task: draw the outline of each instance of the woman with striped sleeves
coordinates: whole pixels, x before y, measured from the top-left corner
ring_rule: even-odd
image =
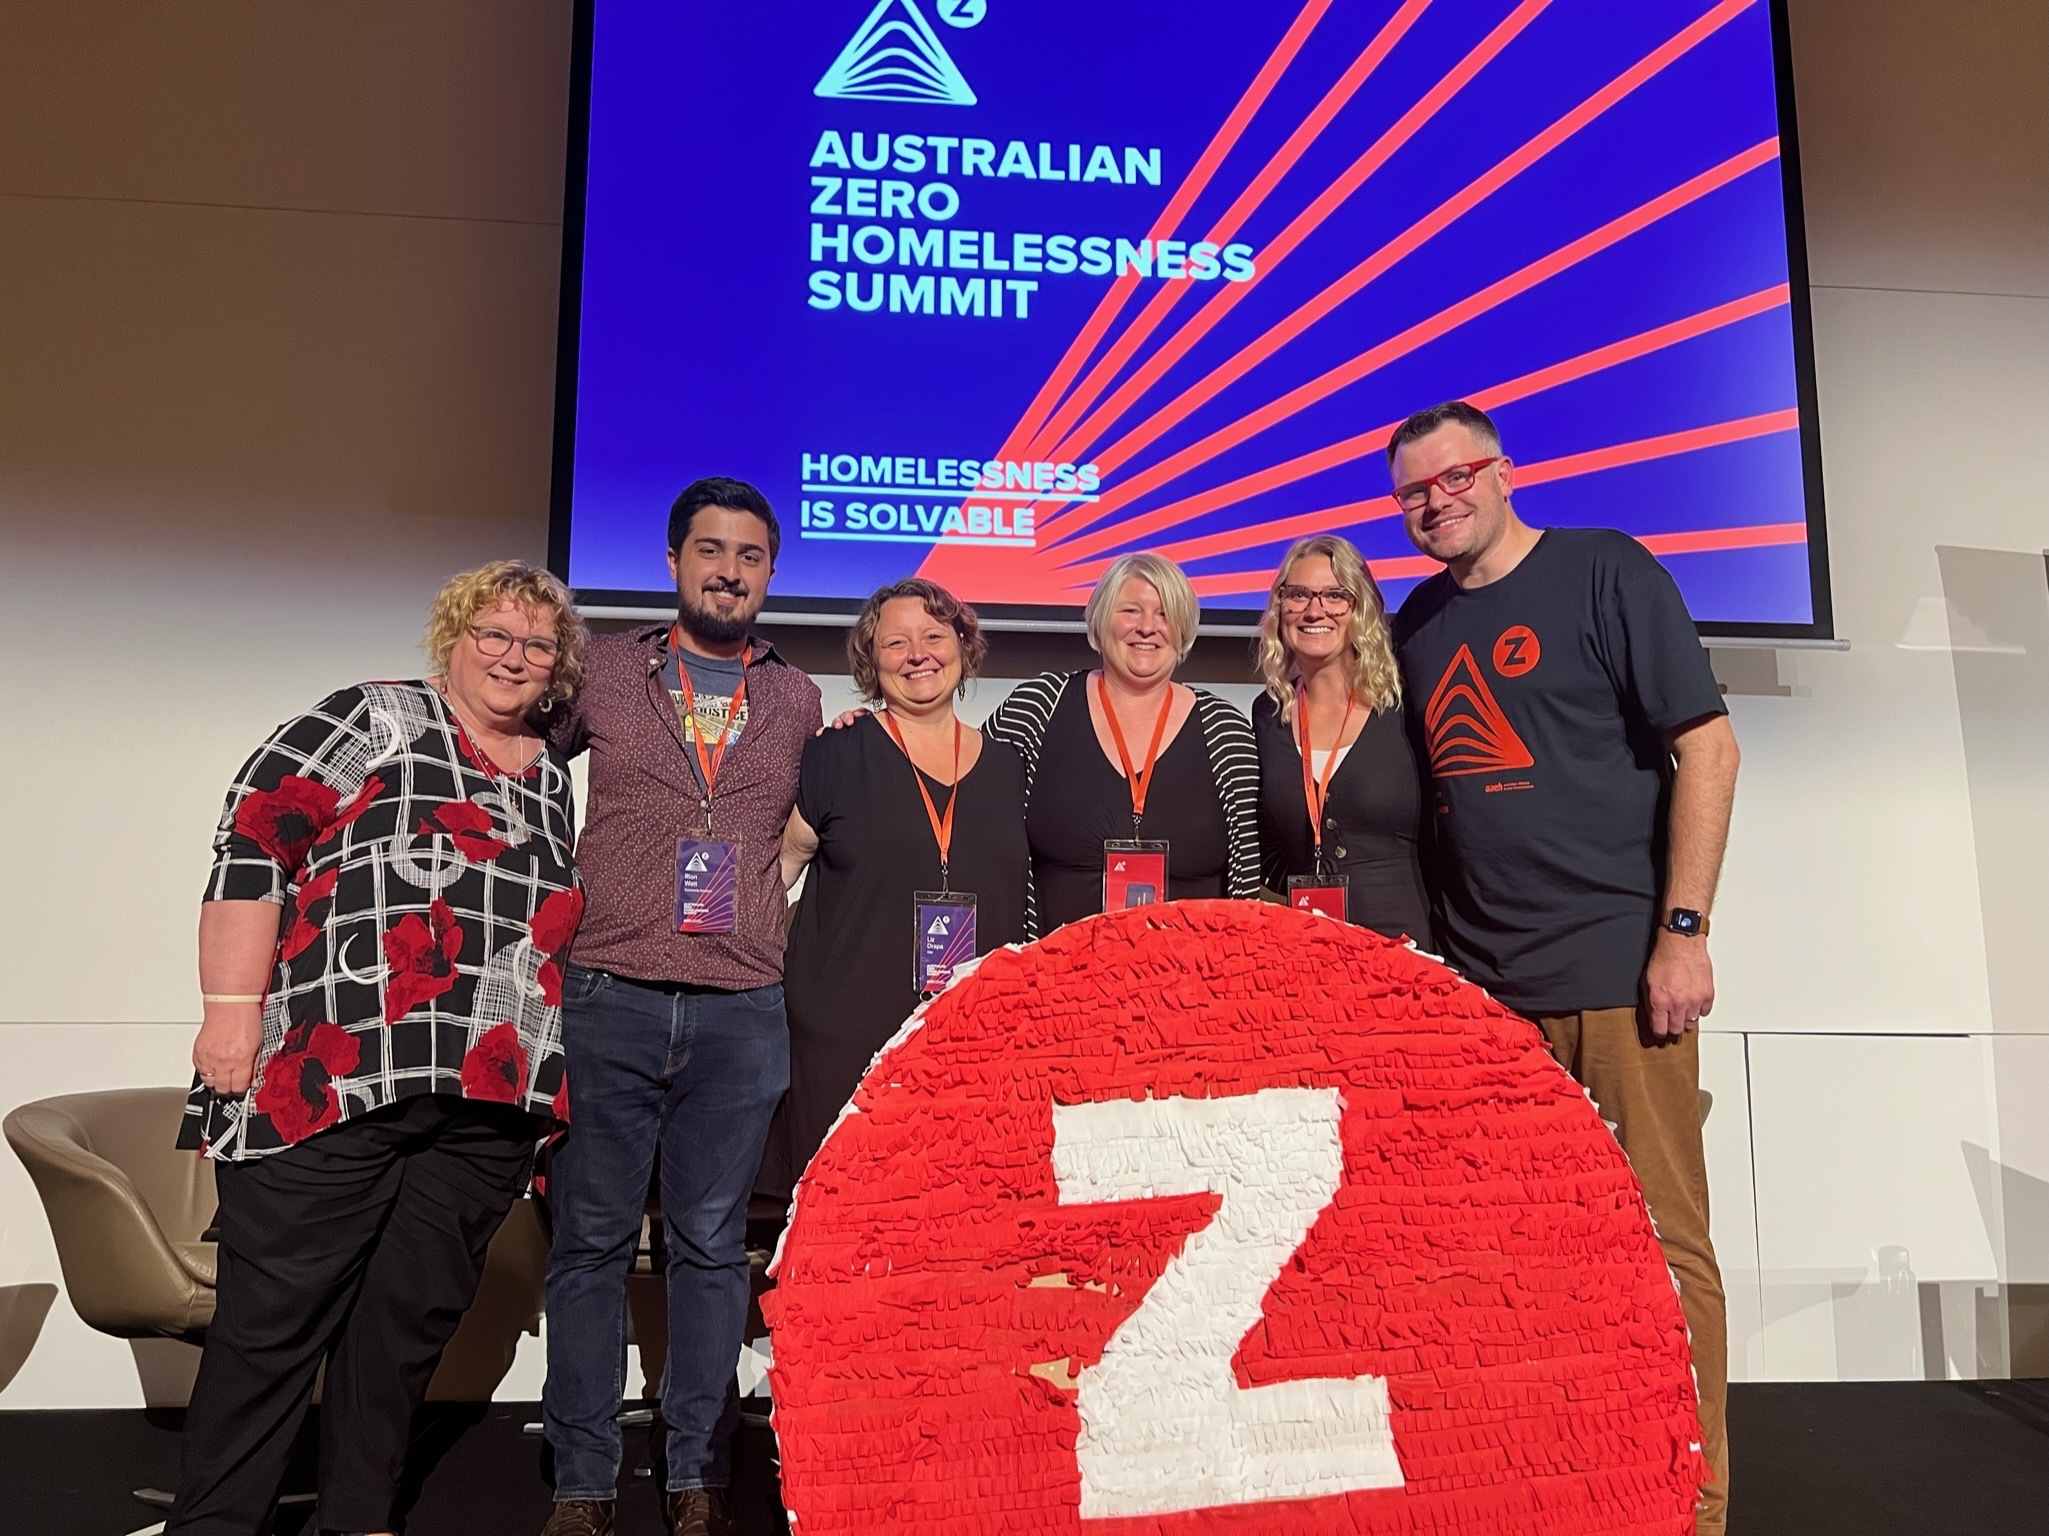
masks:
[[[1086,609],[1087,638],[1102,660],[1100,668],[1068,674],[1048,673],[1019,685],[987,720],[986,735],[1016,748],[1025,763],[1032,882],[1027,911],[1027,930],[1035,937],[1098,911],[1153,901],[1207,897],[1257,898],[1260,887],[1257,752],[1247,719],[1223,698],[1172,680],[1196,639],[1198,604],[1186,577],[1176,564],[1156,554],[1132,554],[1114,560],[1092,593]]]

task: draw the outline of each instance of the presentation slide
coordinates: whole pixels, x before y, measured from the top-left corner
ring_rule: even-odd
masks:
[[[574,445],[554,546],[588,601],[673,600],[663,561],[666,507],[691,478],[730,473],[762,486],[785,528],[772,606],[850,607],[882,582],[919,572],[998,612],[1073,609],[1116,554],[1153,549],[1182,563],[1212,617],[1258,609],[1285,545],[1310,532],[1341,531],[1364,551],[1393,603],[1435,568],[1406,541],[1384,463],[1388,434],[1410,412],[1456,396],[1493,413],[1516,465],[1516,507],[1534,525],[1624,528],[1665,561],[1704,627],[1788,634],[1826,626],[1813,422],[1803,421],[1804,263],[1790,257],[1772,9],[1767,0],[1344,0],[1108,6],[1099,0],[809,0],[790,6],[595,0],[582,226],[569,231],[577,343],[563,370]]]

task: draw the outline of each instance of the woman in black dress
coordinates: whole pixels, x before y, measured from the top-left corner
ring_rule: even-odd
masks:
[[[758,1190],[787,1196],[869,1066],[921,1000],[919,981],[942,985],[945,975],[913,974],[928,941],[931,964],[977,955],[1023,938],[1027,868],[1023,769],[1016,752],[959,721],[954,705],[987,652],[974,612],[934,583],[914,577],[881,589],[869,598],[848,638],[851,672],[857,688],[884,708],[809,742],[802,762],[796,806],[783,836],[782,869],[786,885],[809,867],[808,881],[797,906],[786,957],[785,993],[791,1043],[791,1083],[771,1135]],[[973,945],[962,942],[958,925],[972,902]],[[922,900],[945,891],[952,900]]]
[[[993,713],[986,727],[990,739],[1015,746],[1025,762],[1035,937],[1104,909],[1107,843],[1166,842],[1167,888],[1146,881],[1122,903],[1206,897],[1255,898],[1259,889],[1256,754],[1244,716],[1220,697],[1173,681],[1173,671],[1194,645],[1198,612],[1195,596],[1180,568],[1158,555],[1138,554],[1114,560],[1091,596],[1086,611],[1089,643],[1103,657],[1100,670],[1043,675],[1018,686]]]
[[[1422,808],[1419,774],[1400,710],[1400,686],[1382,594],[1355,547],[1343,538],[1317,535],[1292,546],[1275,576],[1256,645],[1265,691],[1251,712],[1259,759],[1261,836],[1269,888],[1286,893],[1291,880],[1304,889],[1300,903],[1326,908],[1326,898],[1311,894],[1343,885],[1346,920],[1392,937],[1432,943],[1418,847]]]

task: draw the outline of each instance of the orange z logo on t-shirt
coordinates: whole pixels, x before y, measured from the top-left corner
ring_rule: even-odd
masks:
[[[1432,773],[1439,777],[1504,772],[1533,766],[1534,760],[1525,742],[1512,726],[1479,671],[1470,648],[1462,644],[1436,688],[1426,709],[1425,719]]]
[[[1526,625],[1515,625],[1505,630],[1495,643],[1492,654],[1493,665],[1498,674],[1504,678],[1519,677],[1534,669],[1541,656],[1541,646],[1535,633]]]

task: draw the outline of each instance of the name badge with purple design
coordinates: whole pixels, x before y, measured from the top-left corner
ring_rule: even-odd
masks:
[[[956,969],[976,955],[976,899],[973,894],[956,891],[940,892],[914,892],[914,987],[921,995],[937,992],[947,985]]]
[[[740,844],[728,841],[686,838],[678,841],[676,925],[680,933],[727,935],[736,932]]]

